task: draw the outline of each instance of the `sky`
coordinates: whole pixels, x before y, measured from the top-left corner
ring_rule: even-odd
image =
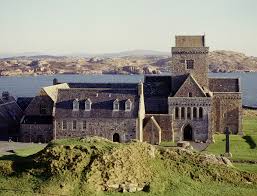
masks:
[[[175,35],[192,35],[205,34],[206,38],[206,43],[210,48],[210,50],[231,50],[245,53],[248,55],[257,56],[257,0],[136,0],[0,0],[0,53],[18,53],[35,52],[51,54],[90,53],[109,53],[140,49],[153,50],[169,52],[174,43]]]

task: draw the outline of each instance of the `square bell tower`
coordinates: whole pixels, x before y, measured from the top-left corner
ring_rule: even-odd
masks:
[[[172,75],[178,76],[181,75],[190,74],[194,76],[194,77],[197,81],[202,87],[208,88],[208,57],[209,47],[205,47],[205,36],[203,35],[198,35],[196,36],[176,36],[175,39],[175,47],[172,47]]]

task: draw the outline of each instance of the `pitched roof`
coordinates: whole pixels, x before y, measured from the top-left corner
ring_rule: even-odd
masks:
[[[147,97],[168,97],[170,94],[172,90],[172,83],[171,76],[164,76],[158,75],[160,76],[145,76],[144,83],[144,96]]]
[[[103,88],[120,89],[137,89],[137,85],[139,84],[136,83],[68,83],[69,87],[72,88]]]
[[[153,124],[157,129],[160,133],[162,129],[161,128],[158,123],[152,115],[150,118],[147,118],[145,123],[144,124],[144,129],[149,123],[153,123]]]
[[[25,110],[33,99],[33,97],[18,97],[17,102],[17,103],[22,110],[25,111]]]
[[[20,120],[22,116],[22,111],[15,101],[10,101],[12,102],[8,102],[6,103],[0,104],[0,118],[3,123],[3,121],[7,122],[11,122],[13,121],[17,122],[20,121]]]
[[[182,90],[183,92],[183,88],[185,88],[187,84],[191,81],[194,83],[196,88],[195,89],[199,91],[202,95],[204,97],[206,97],[206,92],[204,92],[203,88],[202,88],[191,74],[190,73],[187,77],[187,78],[180,87],[179,89],[174,96],[177,96]]]
[[[209,78],[209,87],[210,91],[215,92],[240,92],[240,88],[239,83],[240,83],[239,78]]]
[[[55,118],[63,118],[67,117],[68,118],[74,116],[73,106],[73,102],[77,97],[79,101],[79,110],[76,114],[77,117],[98,118],[136,118],[138,114],[138,102],[139,98],[137,94],[137,90],[133,89],[103,89],[81,88],[73,88],[69,89],[59,89],[57,99],[55,111]],[[85,111],[85,101],[89,98],[92,102],[91,111]],[[120,104],[119,111],[113,113],[113,103],[117,98]],[[132,111],[125,111],[125,103],[129,98],[132,103]]]
[[[55,102],[56,102],[57,98],[57,90],[60,89],[66,89],[70,88],[68,84],[66,83],[61,83],[63,84],[51,85],[53,86],[44,87],[42,88],[47,95]]]

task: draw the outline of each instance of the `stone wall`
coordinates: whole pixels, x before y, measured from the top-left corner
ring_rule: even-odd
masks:
[[[213,116],[213,129],[215,132],[219,132],[223,133],[225,129],[225,127],[229,127],[230,131],[234,134],[241,133],[242,131],[242,122],[241,124],[242,116],[242,104],[241,93],[214,93],[213,106],[212,112]]]
[[[201,47],[205,46],[205,40],[204,38],[206,37],[199,35],[195,35],[197,36],[176,36],[175,39],[176,47]]]
[[[201,86],[208,87],[208,59],[207,57],[209,48],[208,47],[190,48],[185,48],[173,47],[172,50],[172,74],[177,75],[192,74],[196,80],[200,85]],[[186,60],[194,60],[194,68],[192,69],[187,69],[186,66]]]
[[[38,142],[45,143],[51,141],[53,138],[53,126],[48,124],[21,124],[20,131],[20,140],[23,142]]]
[[[173,137],[172,130],[172,116],[169,114],[146,114],[145,120],[143,121],[148,121],[151,116],[152,118],[152,115],[160,127],[161,129],[161,141],[171,141]],[[146,129],[145,127],[144,130]]]
[[[84,119],[76,118],[69,118],[65,119],[56,119],[54,123],[54,134],[56,137],[56,139],[66,138],[73,137],[97,136],[103,137],[109,139],[109,140],[113,140],[113,134],[118,133],[120,137],[120,141],[122,142],[126,142],[132,139],[136,139],[137,119],[133,119],[105,118],[82,118]],[[63,120],[67,120],[67,129],[65,130],[62,129],[62,124]],[[73,120],[76,120],[77,124],[77,125],[76,129],[73,129],[72,124],[73,124]],[[83,121],[86,121],[86,127],[83,128]]]
[[[174,140],[177,141],[184,140],[184,128],[189,124],[192,128],[192,140],[197,141],[207,141],[212,139],[212,126],[211,122],[212,118],[211,113],[211,97],[204,97],[200,98],[194,97],[169,97],[169,114],[174,116],[172,124],[172,129],[174,132]]]

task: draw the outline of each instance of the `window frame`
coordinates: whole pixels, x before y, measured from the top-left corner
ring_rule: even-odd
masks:
[[[89,98],[85,100],[85,111],[91,111],[92,107],[92,102]],[[88,106],[90,107],[87,107]]]
[[[113,103],[113,111],[119,111],[119,107],[120,103],[119,105],[119,100],[117,98]],[[117,108],[114,106],[118,106]]]
[[[77,130],[77,120],[72,120],[72,130]],[[76,122],[74,123],[74,122]],[[76,125],[74,126],[74,125]],[[75,127],[75,128],[74,127]]]
[[[68,126],[67,120],[62,120],[62,130],[67,130]],[[64,122],[65,122],[65,123],[64,124]],[[64,127],[64,125],[65,125],[65,126]]]
[[[185,65],[187,70],[191,70],[194,69],[194,62],[196,62],[192,59],[188,59],[186,60],[185,61]]]
[[[132,110],[132,103],[130,99],[128,99],[125,103],[125,111],[128,112]],[[129,106],[129,108],[126,107]]]
[[[76,98],[73,102],[73,111],[79,111],[79,100]]]

